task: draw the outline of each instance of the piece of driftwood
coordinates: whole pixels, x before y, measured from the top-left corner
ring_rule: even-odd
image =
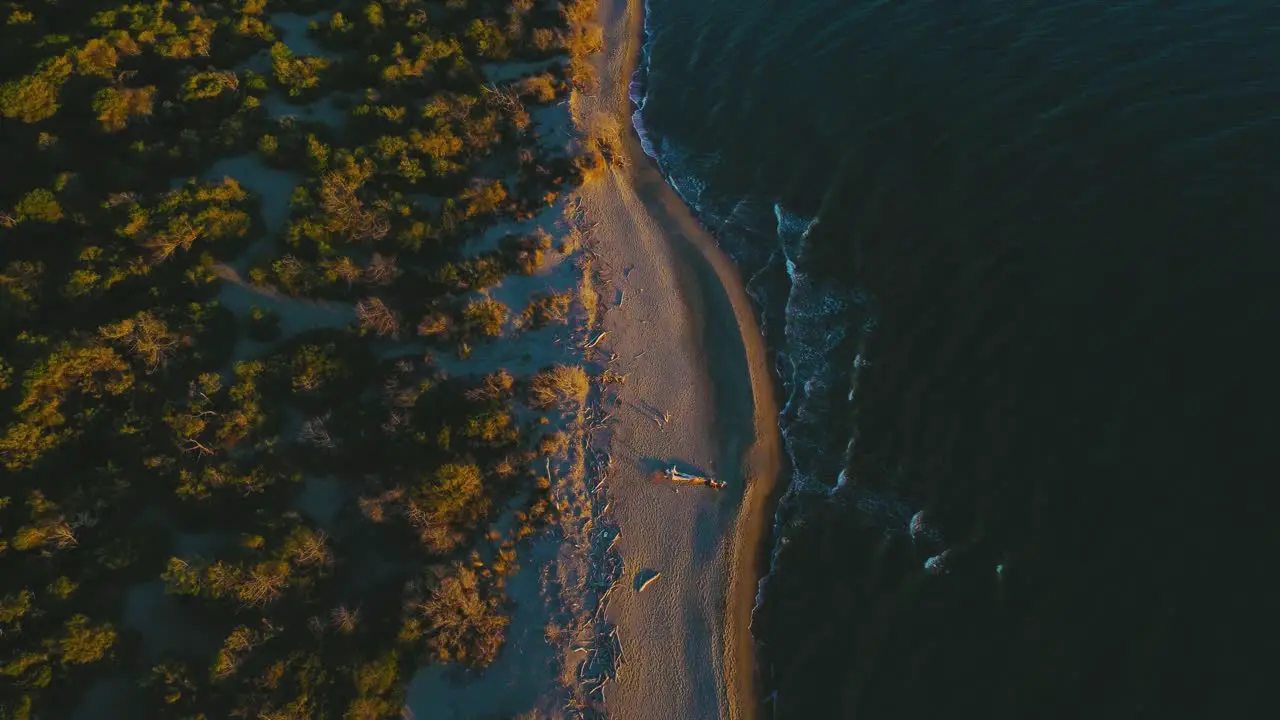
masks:
[[[688,484],[704,485],[714,489],[722,489],[726,486],[724,482],[717,481],[709,477],[681,472],[673,466],[663,471],[659,471],[659,475],[669,481]]]
[[[654,573],[654,574],[643,580],[637,589],[637,592],[642,592],[650,585],[660,577],[661,577],[661,573]]]

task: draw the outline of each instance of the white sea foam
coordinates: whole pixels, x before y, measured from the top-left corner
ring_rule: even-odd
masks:
[[[648,0],[644,4],[644,39],[640,52],[640,57],[628,87],[628,93],[630,100],[636,108],[632,115],[632,123],[639,139],[641,147],[644,153],[655,160],[659,160],[658,152],[645,125],[642,112],[647,100],[647,88],[646,79],[650,66],[650,56],[652,41],[651,9]]]
[[[793,485],[805,490],[816,490],[827,487],[845,465],[842,458],[832,458],[825,450],[831,440],[826,435],[830,409],[826,407],[830,388],[839,378],[829,359],[847,336],[847,319],[854,294],[829,282],[816,280],[802,269],[812,230],[820,224],[820,217],[807,218],[788,211],[780,204],[775,204],[774,211],[777,222],[777,237],[790,287],[784,310],[786,343],[783,351],[790,364],[789,392],[783,412],[783,432],[785,444],[794,469]]]
[[[642,150],[648,156],[656,160],[660,159],[651,137],[644,123],[641,106],[632,115],[632,123],[639,139]]]

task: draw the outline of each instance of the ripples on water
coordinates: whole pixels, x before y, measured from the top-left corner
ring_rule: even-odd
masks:
[[[1231,651],[1262,570],[1242,552],[1263,541],[1262,499],[1251,470],[1274,443],[1272,375],[1280,359],[1256,341],[1277,318],[1277,192],[1280,150],[1280,9],[1260,2],[1087,2],[779,0],[650,0],[644,66],[631,87],[643,147],[740,266],[758,305],[787,401],[780,419],[794,474],[779,508],[772,577],[764,581],[755,623],[772,707],[778,717],[1067,716],[1141,717],[1165,713],[1223,717],[1246,704],[1252,673]]]

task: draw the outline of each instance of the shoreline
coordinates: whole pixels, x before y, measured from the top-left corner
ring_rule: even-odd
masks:
[[[613,272],[603,323],[611,338],[606,349],[622,360],[616,370],[634,376],[618,392],[620,407],[638,401],[673,412],[669,424],[635,413],[622,413],[608,444],[615,455],[635,454],[610,481],[627,580],[643,569],[661,572],[665,578],[644,594],[628,589],[611,600],[607,613],[637,655],[629,655],[616,687],[606,695],[606,710],[619,717],[704,717],[753,718],[760,715],[755,647],[749,628],[772,525],[770,506],[782,464],[777,388],[757,319],[739,272],[645,154],[631,123],[632,106],[627,91],[644,43],[642,0],[602,0],[596,14],[605,34],[605,50],[594,58],[600,85],[595,96],[574,98],[574,116],[587,125],[600,118],[613,118],[620,127],[627,166],[611,166],[581,190],[588,213],[601,220],[600,256]],[[680,492],[645,477],[661,460],[688,463],[728,482],[727,490],[689,489]]]

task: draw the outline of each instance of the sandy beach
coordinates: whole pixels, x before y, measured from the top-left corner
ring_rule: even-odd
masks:
[[[626,168],[612,167],[579,190],[589,218],[597,223],[599,261],[611,282],[604,292],[605,355],[616,357],[610,367],[627,378],[617,395],[609,450],[615,465],[608,486],[624,565],[623,586],[608,599],[607,617],[617,625],[624,655],[617,681],[605,691],[608,716],[619,718],[751,718],[757,715],[753,651],[749,625],[761,560],[761,542],[770,517],[768,502],[781,465],[776,392],[761,333],[737,270],[643,154],[631,126],[627,89],[642,42],[642,3],[632,0],[602,0],[598,20],[605,30],[605,50],[595,58],[601,87],[595,95],[575,94],[571,105],[577,122],[587,127],[613,117],[625,130]],[[672,466],[708,474],[728,484],[724,490],[654,481],[653,471]],[[640,593],[637,580],[656,572],[660,576]]]

